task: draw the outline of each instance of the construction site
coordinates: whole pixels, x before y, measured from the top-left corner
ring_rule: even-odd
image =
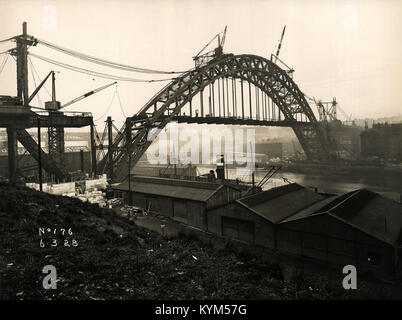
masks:
[[[48,224],[62,225],[67,222],[79,232],[86,232],[84,243],[94,256],[85,268],[75,268],[71,251],[64,257],[61,249],[54,255],[47,249],[54,265],[63,260],[83,274],[92,273],[100,263],[104,278],[107,267],[100,257],[102,250],[118,251],[114,263],[145,274],[134,291],[115,279],[105,283],[105,291],[88,284],[76,292],[70,288],[59,296],[45,292],[45,298],[184,298],[280,298],[318,297],[339,298],[370,297],[370,290],[358,292],[361,296],[330,289],[328,285],[314,286],[301,275],[312,268],[337,281],[333,276],[344,265],[354,265],[367,279],[367,287],[393,297],[401,293],[399,285],[402,274],[402,218],[401,189],[388,188],[384,193],[361,187],[339,193],[316,185],[303,185],[286,177],[287,168],[308,167],[329,171],[375,167],[381,170],[390,165],[394,176],[401,176],[402,124],[374,124],[372,128],[358,126],[334,98],[328,101],[312,98],[303,93],[294,80],[295,70],[279,58],[286,25],[282,31],[275,53],[268,58],[252,54],[224,53],[227,28],[215,36],[193,57],[194,67],[184,72],[143,69],[94,57],[38,38],[30,34],[24,21],[21,34],[5,40],[16,45],[5,53],[16,62],[16,96],[0,95],[0,125],[5,131],[0,133],[0,169],[2,200],[0,206],[2,232],[28,230],[23,213],[36,228]],[[171,122],[190,127],[197,125],[255,129],[257,139],[252,149],[254,169],[244,176],[233,174],[236,165],[229,164],[227,153],[222,152],[214,163],[204,166],[193,163],[181,164],[176,161],[183,141],[170,151],[168,164],[148,164],[147,151]],[[124,126],[118,128],[108,113],[103,132],[99,132],[91,112],[63,110],[80,101],[90,102],[91,96],[115,86],[120,81],[131,81],[126,78],[98,73],[39,55],[33,49],[38,45],[84,61],[118,69],[168,76],[170,80],[138,112],[125,118]],[[62,89],[56,79],[64,74],[51,69],[40,77],[33,69],[31,56],[53,65],[113,81],[67,101],[58,101],[58,94]],[[151,291],[149,286],[160,272],[160,260],[167,259],[173,272],[181,281],[195,270],[208,274],[220,258],[223,253],[221,278],[223,291],[219,291],[217,283],[208,285],[198,278],[194,280],[202,289],[197,293],[181,291],[177,285],[169,294],[170,280],[164,277],[166,291]],[[261,266],[255,260],[259,255],[267,271],[266,282],[278,289],[279,295],[263,286],[255,297],[250,287],[258,285],[252,274]],[[0,294],[4,298],[40,298],[33,289],[9,288]],[[20,254],[9,249],[0,255],[1,260],[14,259],[4,272],[9,275],[13,266],[22,264]],[[39,248],[24,246],[20,253],[28,254],[33,260],[26,267],[43,264]],[[51,99],[40,106],[32,105],[45,84],[51,85]],[[251,281],[249,289],[227,288],[230,274],[241,282]],[[292,137],[288,139],[279,132],[275,138],[266,135],[272,127],[291,130]],[[303,279],[292,295],[283,289],[289,279],[296,281],[299,276]],[[230,263],[248,272],[242,277],[228,267]],[[6,215],[13,210],[17,217],[15,223]],[[10,278],[19,281],[26,276],[22,273]],[[63,285],[74,286],[74,279],[66,280]],[[281,184],[272,184],[274,177],[280,177]],[[87,256],[80,244],[76,252]],[[338,113],[343,113],[346,121],[339,121]],[[9,200],[6,194],[9,188],[14,194]],[[386,195],[388,191],[394,191],[394,200]],[[386,286],[383,281],[391,281],[395,286]],[[137,262],[126,261],[131,254]],[[151,255],[157,255],[158,262],[152,261]],[[313,286],[309,292],[299,289]],[[4,58],[0,72],[8,61]],[[57,214],[49,219],[49,212]],[[248,149],[247,141],[241,147]]]

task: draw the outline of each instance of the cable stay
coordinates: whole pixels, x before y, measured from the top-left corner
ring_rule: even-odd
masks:
[[[103,59],[92,56],[75,51],[40,39],[36,39],[38,43],[48,47],[49,48],[56,50],[75,57],[84,60],[94,63],[109,67],[123,70],[128,71],[140,73],[161,74],[180,74],[186,71],[164,71],[151,69],[141,68],[124,64],[119,63]]]

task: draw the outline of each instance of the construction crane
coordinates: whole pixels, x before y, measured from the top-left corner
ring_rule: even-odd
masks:
[[[285,25],[282,32],[281,37],[279,41],[277,49],[276,54],[271,54],[271,58],[270,59],[273,63],[277,64],[278,61],[284,66],[287,68],[286,72],[292,77],[293,77],[294,69],[288,66],[285,62],[280,59],[279,58],[280,51],[282,46],[282,43],[284,38],[286,27],[286,25]]]
[[[223,53],[223,47],[225,42],[226,36],[227,26],[225,26],[222,36],[222,39],[220,33],[214,36],[201,50],[197,55],[192,58],[195,62],[195,66],[196,68],[201,66],[205,64],[213,59],[222,55]],[[214,49],[208,52],[204,53],[203,54],[204,50],[216,39],[218,39],[218,46]]]
[[[281,37],[279,41],[279,42],[276,53],[275,55],[271,54],[271,62],[272,60],[275,64],[279,56],[280,51],[282,44],[283,39],[285,34],[286,26],[287,25],[285,25],[282,32]]]
[[[103,90],[113,85],[117,84],[117,82],[113,82],[113,83],[108,84],[101,87],[88,92],[83,95],[80,96],[72,100],[61,106],[61,108],[64,108],[85,98],[86,98],[91,95],[98,92]]]
[[[329,121],[336,121],[337,119],[337,104],[336,97],[334,97],[332,101],[328,102],[323,102],[320,100],[317,101],[313,96],[313,100],[317,107],[319,114],[319,120],[328,122]]]
[[[45,102],[45,109],[49,114],[48,141],[49,154],[54,160],[58,166],[62,169],[64,168],[64,153],[65,149],[64,134],[64,127],[56,125],[57,121],[57,118],[63,116],[63,112],[59,110],[90,96],[93,94],[103,90],[117,83],[118,82],[114,82],[103,86],[94,90],[88,92],[76,98],[61,106],[61,104],[56,98],[55,71],[51,71],[45,79],[41,83],[28,100],[28,104],[35,95],[42,87],[51,74],[52,78],[52,100]]]

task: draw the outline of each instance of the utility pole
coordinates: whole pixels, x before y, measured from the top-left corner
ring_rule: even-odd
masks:
[[[133,204],[132,203],[131,186],[131,118],[127,118],[126,121],[126,143],[128,158],[128,197],[129,205]]]
[[[90,133],[91,151],[91,166],[93,177],[94,179],[96,176],[97,171],[96,164],[96,155],[95,136],[95,130],[93,122],[90,126]]]
[[[85,171],[84,158],[84,150],[82,149],[80,149],[80,163],[81,171],[84,175]]]
[[[28,107],[27,100],[28,102],[28,78],[27,55],[27,23],[23,21],[22,36],[16,37],[16,50],[13,50],[12,54],[16,56],[17,72],[17,96],[21,102],[24,106]],[[17,137],[17,132],[15,127],[11,126],[7,127],[8,145],[8,153],[9,175],[9,182],[15,185],[17,178],[17,156],[18,152]]]
[[[113,178],[113,142],[112,123],[112,119],[109,115],[107,118],[107,119],[108,137],[108,153],[109,179],[112,180]]]
[[[17,61],[17,96],[22,99],[25,106],[27,106],[28,97],[28,77],[27,54],[27,45],[28,41],[27,36],[27,23],[23,21],[23,30],[22,35],[16,39],[17,45],[16,49]]]
[[[41,120],[39,116],[37,120],[38,132],[38,167],[39,185],[41,193],[43,191],[43,187],[42,185],[43,181],[42,176],[42,169],[41,148]]]
[[[254,160],[255,154],[254,152],[252,143],[250,141],[250,149],[251,159],[250,159],[252,163],[252,186],[254,190],[255,184],[255,164]]]

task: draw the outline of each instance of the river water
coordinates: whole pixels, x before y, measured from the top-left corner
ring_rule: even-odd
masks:
[[[367,171],[362,173],[354,172],[353,174],[339,173],[303,173],[285,171],[279,171],[264,185],[263,189],[265,190],[283,185],[289,183],[284,180],[285,177],[289,182],[294,182],[306,187],[313,188],[318,188],[319,192],[338,194],[344,193],[359,189],[365,188],[381,194],[386,197],[398,202],[400,202],[400,198],[402,193],[402,188],[401,173],[397,174],[390,172]],[[234,179],[238,178],[243,181],[251,182],[251,176],[238,176],[235,169],[227,169],[228,179]],[[255,176],[256,184],[265,176],[266,171],[257,170]],[[201,174],[208,173],[211,168],[199,166],[198,169]]]

